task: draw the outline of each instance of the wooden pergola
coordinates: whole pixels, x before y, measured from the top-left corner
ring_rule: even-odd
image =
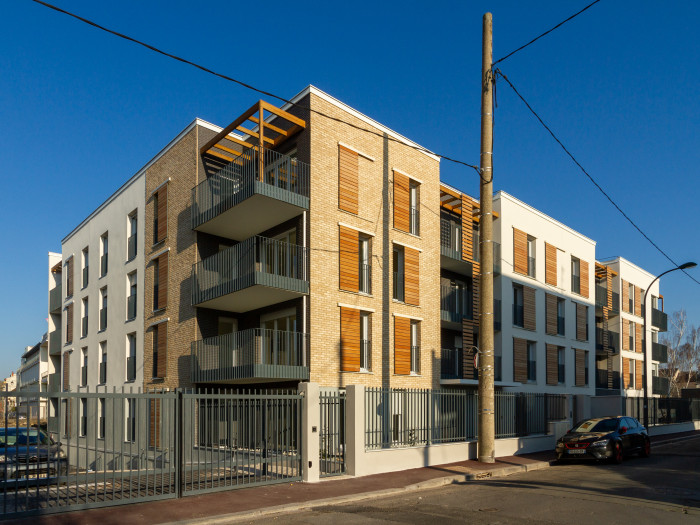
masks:
[[[462,210],[463,196],[472,204],[472,220],[478,223],[480,219],[479,212],[479,202],[468,196],[464,196],[457,192],[441,184],[440,187],[440,207],[448,211],[460,216],[462,215]],[[499,214],[497,212],[493,212],[493,219],[498,218]]]
[[[305,121],[277,107],[262,100],[261,99],[200,148],[200,153],[213,156],[226,162],[230,162],[243,153],[243,149],[251,148],[257,146],[261,148],[267,147],[274,148],[306,127]],[[238,132],[254,140],[252,141],[242,140],[229,133]],[[241,151],[220,143],[225,140],[242,147]],[[276,125],[270,124],[266,119],[275,121]],[[256,126],[256,129],[249,129]]]

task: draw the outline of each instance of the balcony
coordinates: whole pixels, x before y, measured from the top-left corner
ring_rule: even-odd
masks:
[[[196,341],[191,345],[192,367],[192,382],[199,383],[236,382],[241,383],[258,381],[309,380],[307,333],[260,329],[256,328]]]
[[[441,379],[461,379],[463,367],[462,364],[462,348],[457,348],[455,349],[441,349]]]
[[[461,287],[445,286],[441,286],[441,321],[448,323],[459,323],[460,327],[454,327],[460,329],[463,317],[471,318],[470,304],[471,300],[466,288]]]
[[[62,287],[63,286],[59,285],[49,291],[49,312],[51,313],[60,314],[62,303]]]
[[[57,372],[49,375],[48,386],[48,391],[51,393],[56,393],[61,391],[61,373]]]
[[[657,376],[652,376],[652,395],[669,396],[670,383],[669,378]]]
[[[661,363],[668,363],[668,349],[666,345],[652,341],[651,346],[652,353],[651,356],[653,361],[657,361]]]
[[[49,355],[60,355],[62,346],[62,332],[59,328],[49,333]]]
[[[309,164],[265,148],[261,159],[259,146],[255,146],[246,150],[236,159],[192,189],[191,223],[193,229],[232,239],[241,241],[295,217],[309,208]]]
[[[192,304],[197,306],[240,313],[253,310],[299,297],[309,292],[307,273],[307,248],[267,238],[256,236],[224,250],[195,264],[192,271]]]
[[[441,267],[460,274],[467,275],[472,275],[472,263],[462,259],[462,251],[461,224],[456,221],[441,217],[440,239],[441,259]]]
[[[614,371],[610,373],[605,369],[596,369],[596,395],[620,395],[620,376],[619,372]]]
[[[667,314],[664,312],[653,307],[651,309],[651,325],[659,329],[659,331],[663,332],[667,331]]]
[[[604,351],[604,338],[607,334],[607,339],[608,349],[614,354],[619,353],[620,349],[620,334],[609,330],[605,330],[600,327],[596,327],[596,350],[600,351]]]

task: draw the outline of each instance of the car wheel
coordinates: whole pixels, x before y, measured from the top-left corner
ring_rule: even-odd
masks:
[[[640,452],[640,456],[645,458],[649,457],[651,453],[650,440],[647,438]]]
[[[614,448],[612,460],[614,463],[619,464],[623,462],[623,449],[622,444],[618,442],[619,443],[615,443]]]

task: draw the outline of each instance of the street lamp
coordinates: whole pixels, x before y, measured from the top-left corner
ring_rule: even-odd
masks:
[[[646,313],[647,301],[647,295],[654,283],[664,275],[677,270],[683,270],[693,268],[698,265],[694,262],[688,262],[666,271],[656,277],[645,290],[643,303],[644,307],[643,314],[643,330],[644,352],[643,360],[644,364],[644,383],[643,387],[644,397],[644,426],[648,429],[649,425],[648,416],[648,383],[647,366],[648,362],[647,351],[647,317]]]

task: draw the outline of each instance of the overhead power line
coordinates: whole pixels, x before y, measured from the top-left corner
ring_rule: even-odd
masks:
[[[641,229],[634,221],[615,201],[588,172],[579,162],[527,101],[516,88],[506,75],[499,69],[494,70],[495,76],[503,78],[518,97],[544,128],[578,167],[603,195],[642,236],[668,260],[676,266],[680,265],[672,258]],[[685,274],[698,284],[700,284],[700,282],[687,272],[682,270]]]
[[[494,66],[502,61],[503,61],[532,44],[541,38],[545,36],[579,15],[600,1],[601,0],[596,0],[591,3],[576,13],[564,20],[547,31],[541,34],[527,43],[514,50],[503,57],[493,62],[492,66]]]
[[[144,47],[154,52],[196,68],[204,72],[237,84],[245,88],[288,104],[346,125],[360,131],[372,134],[386,140],[398,143],[421,152],[436,156],[447,161],[475,169],[481,178],[481,171],[479,167],[473,164],[435,152],[419,146],[413,146],[402,141],[386,135],[382,133],[365,128],[285,98],[232,77],[215,71],[200,64],[163,50],[145,42],[108,28],[88,19],[42,0],[30,0],[53,10],[66,15],[100,30]]]

